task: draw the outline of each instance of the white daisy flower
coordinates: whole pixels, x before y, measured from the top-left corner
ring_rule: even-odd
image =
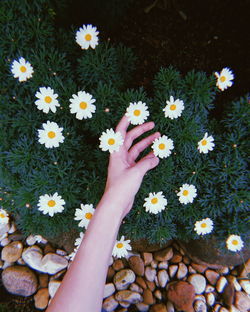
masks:
[[[78,249],[79,248],[84,236],[84,233],[82,232],[80,232],[80,236],[77,238],[76,239],[74,244],[77,248]]]
[[[129,243],[130,243],[130,240],[124,240],[124,236],[122,236],[120,240],[116,240],[112,253],[113,256],[119,258],[126,257],[128,255],[128,251],[130,251],[132,249]]]
[[[156,193],[155,192],[153,193],[149,193],[149,195],[146,199],[145,197],[145,202],[143,206],[146,208],[146,212],[156,214],[164,210],[167,205],[167,200],[162,193],[164,192],[160,192]]]
[[[203,235],[211,233],[213,229],[213,221],[209,218],[205,218],[200,221],[196,221],[195,224],[194,231],[196,231],[198,235]]]
[[[187,184],[183,184],[180,188],[180,192],[177,193],[177,194],[179,197],[179,201],[184,204],[191,203],[193,202],[193,200],[197,195],[197,191],[195,186],[191,184],[192,185]]]
[[[184,109],[184,103],[182,100],[178,99],[174,100],[174,97],[172,96],[170,96],[170,100],[169,101],[167,100],[166,102],[167,104],[163,110],[165,114],[165,117],[167,117],[171,119],[175,119],[181,116],[182,112]]]
[[[152,148],[155,156],[157,156],[160,158],[164,158],[168,157],[171,153],[171,151],[174,147],[173,140],[168,138],[166,135],[164,135],[154,140],[153,143]]]
[[[76,33],[76,42],[80,45],[82,49],[87,49],[90,47],[94,49],[98,44],[98,35],[99,33],[95,27],[91,25],[83,25],[83,27],[79,28],[79,29]]]
[[[102,134],[100,138],[99,137],[100,143],[99,147],[104,151],[108,151],[111,153],[113,153],[115,151],[119,151],[120,146],[122,146],[124,141],[124,140],[120,132],[114,132],[114,130],[112,129],[107,129],[106,132],[102,132]]]
[[[70,100],[71,104],[69,105],[71,114],[75,114],[76,112],[76,118],[80,120],[90,118],[92,118],[92,113],[95,113],[96,109],[96,106],[92,104],[96,101],[91,94],[87,93],[84,91],[79,91],[77,94],[73,94],[71,99]]]
[[[244,247],[244,243],[241,238],[241,237],[237,235],[233,235],[233,234],[229,236],[226,242],[227,247],[230,251],[234,251],[235,252],[239,251]]]
[[[76,248],[74,248],[73,252],[72,252],[67,256],[68,260],[73,261],[78,250],[77,246]]]
[[[7,212],[3,209],[0,209],[0,224],[7,224],[9,221],[9,216]]]
[[[229,68],[226,67],[225,69],[224,67],[220,73],[216,72],[215,73],[216,78],[217,76],[217,81],[216,86],[222,91],[223,91],[229,87],[231,87],[233,83],[232,81],[234,78],[234,76],[232,72]]]
[[[92,204],[84,204],[86,205],[81,204],[81,209],[79,209],[77,208],[75,212],[75,216],[74,220],[80,221],[79,226],[79,227],[83,227],[86,229],[95,211]]]
[[[44,113],[48,113],[50,109],[54,114],[56,111],[56,107],[60,107],[60,105],[57,99],[58,95],[59,94],[54,93],[54,91],[52,88],[48,87],[40,87],[38,92],[37,90],[35,96],[39,99],[35,101],[35,104],[40,111],[41,109]]]
[[[21,56],[18,60],[14,60],[11,66],[11,71],[14,76],[14,78],[18,78],[20,83],[21,82],[25,81],[30,78],[31,78],[34,71],[32,65],[22,57]]]
[[[215,145],[213,142],[214,142],[214,140],[213,136],[208,136],[208,133],[206,132],[203,138],[203,139],[198,142],[198,149],[200,153],[205,153],[205,154],[209,152],[210,151],[212,151]]]
[[[60,195],[59,196],[57,192],[52,195],[46,194],[39,197],[39,201],[37,206],[39,207],[38,209],[40,212],[41,210],[43,214],[50,214],[48,215],[52,217],[57,213],[61,213],[64,209],[65,202]]]
[[[138,125],[143,124],[149,115],[148,108],[146,104],[147,103],[142,103],[142,101],[140,101],[136,103],[130,103],[130,105],[127,109],[125,114],[132,125]]]
[[[63,128],[59,128],[58,124],[54,122],[47,121],[47,123],[43,123],[43,129],[39,129],[38,132],[39,140],[38,140],[40,144],[45,144],[45,147],[48,148],[58,147],[59,145],[59,143],[63,143],[64,141],[64,137],[62,134],[62,132]]]

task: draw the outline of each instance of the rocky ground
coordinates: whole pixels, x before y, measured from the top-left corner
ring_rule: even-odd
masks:
[[[127,259],[112,259],[108,271],[104,294],[103,307],[108,311],[124,312],[130,311],[172,312],[176,311],[197,312],[213,311],[218,312],[236,311],[246,312],[250,310],[250,283],[248,276],[250,269],[250,259],[243,265],[232,267],[217,265],[210,267],[192,262],[177,243],[173,242],[169,247],[155,252],[130,253]],[[55,294],[71,261],[65,251],[61,249],[57,249],[41,236],[30,236],[25,238],[16,228],[15,223],[0,226],[0,244],[1,258],[0,263],[2,286],[0,293],[7,293],[25,306],[29,304],[29,309],[25,308],[21,311],[29,311],[44,310]],[[0,304],[7,300],[8,295],[2,295],[0,299]],[[13,304],[10,311],[20,311]]]

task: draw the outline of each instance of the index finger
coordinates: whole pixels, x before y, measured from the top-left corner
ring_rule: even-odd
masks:
[[[117,132],[118,131],[122,134],[123,138],[125,138],[127,129],[130,123],[127,117],[125,116],[127,115],[124,115],[119,122],[117,126],[115,131]]]

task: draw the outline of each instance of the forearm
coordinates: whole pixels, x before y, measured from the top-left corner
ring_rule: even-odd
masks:
[[[97,207],[94,215],[89,225],[81,245],[73,261],[64,278],[63,282],[49,306],[46,312],[55,312],[59,311],[64,312],[90,312],[100,312],[103,296],[103,291],[107,272],[113,248],[122,219],[122,209],[119,194],[112,194],[112,198],[109,192],[105,193]]]

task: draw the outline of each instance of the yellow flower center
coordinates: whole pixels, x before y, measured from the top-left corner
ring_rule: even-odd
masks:
[[[170,107],[170,111],[171,109],[172,111],[176,109],[176,105],[174,104],[173,103]]]
[[[46,96],[44,99],[45,102],[49,104],[50,102],[51,104],[52,98],[50,96]]]
[[[135,116],[139,116],[141,113],[141,111],[137,109],[135,111],[134,109],[134,114]]]
[[[202,223],[201,226],[202,228],[206,228],[207,226],[207,224],[206,223]]]
[[[89,220],[92,218],[92,213],[89,212],[85,214],[85,218]]]
[[[162,143],[160,144],[159,145],[159,149],[164,150],[165,149],[165,145],[166,144]]]
[[[201,143],[203,146],[207,145],[207,140],[203,139]]]
[[[4,213],[0,213],[0,218],[5,218],[5,214]]]
[[[189,194],[188,190],[184,190],[182,194],[185,196],[187,196]]]
[[[55,137],[56,135],[54,131],[49,131],[48,133],[48,137],[51,139]]]
[[[86,102],[81,102],[79,105],[81,109],[86,109],[88,105]]]
[[[240,243],[236,240],[233,240],[232,243],[232,244],[236,246]]]
[[[157,204],[158,200],[155,196],[154,198],[151,199],[151,203],[153,204]]]
[[[21,66],[20,69],[20,71],[23,73],[27,71],[25,70],[27,70],[25,66]]]
[[[110,145],[114,145],[115,144],[115,140],[112,138],[111,137],[108,141],[109,146]]]
[[[117,243],[116,247],[117,245],[117,248],[122,248],[123,247],[123,243]]]
[[[226,78],[225,76],[221,76],[220,79],[221,82],[225,82]]]
[[[54,200],[49,200],[48,203],[49,208],[50,207],[54,207],[56,203]]]
[[[89,41],[93,38],[92,37],[90,34],[86,34],[85,36],[85,40],[88,41]]]

